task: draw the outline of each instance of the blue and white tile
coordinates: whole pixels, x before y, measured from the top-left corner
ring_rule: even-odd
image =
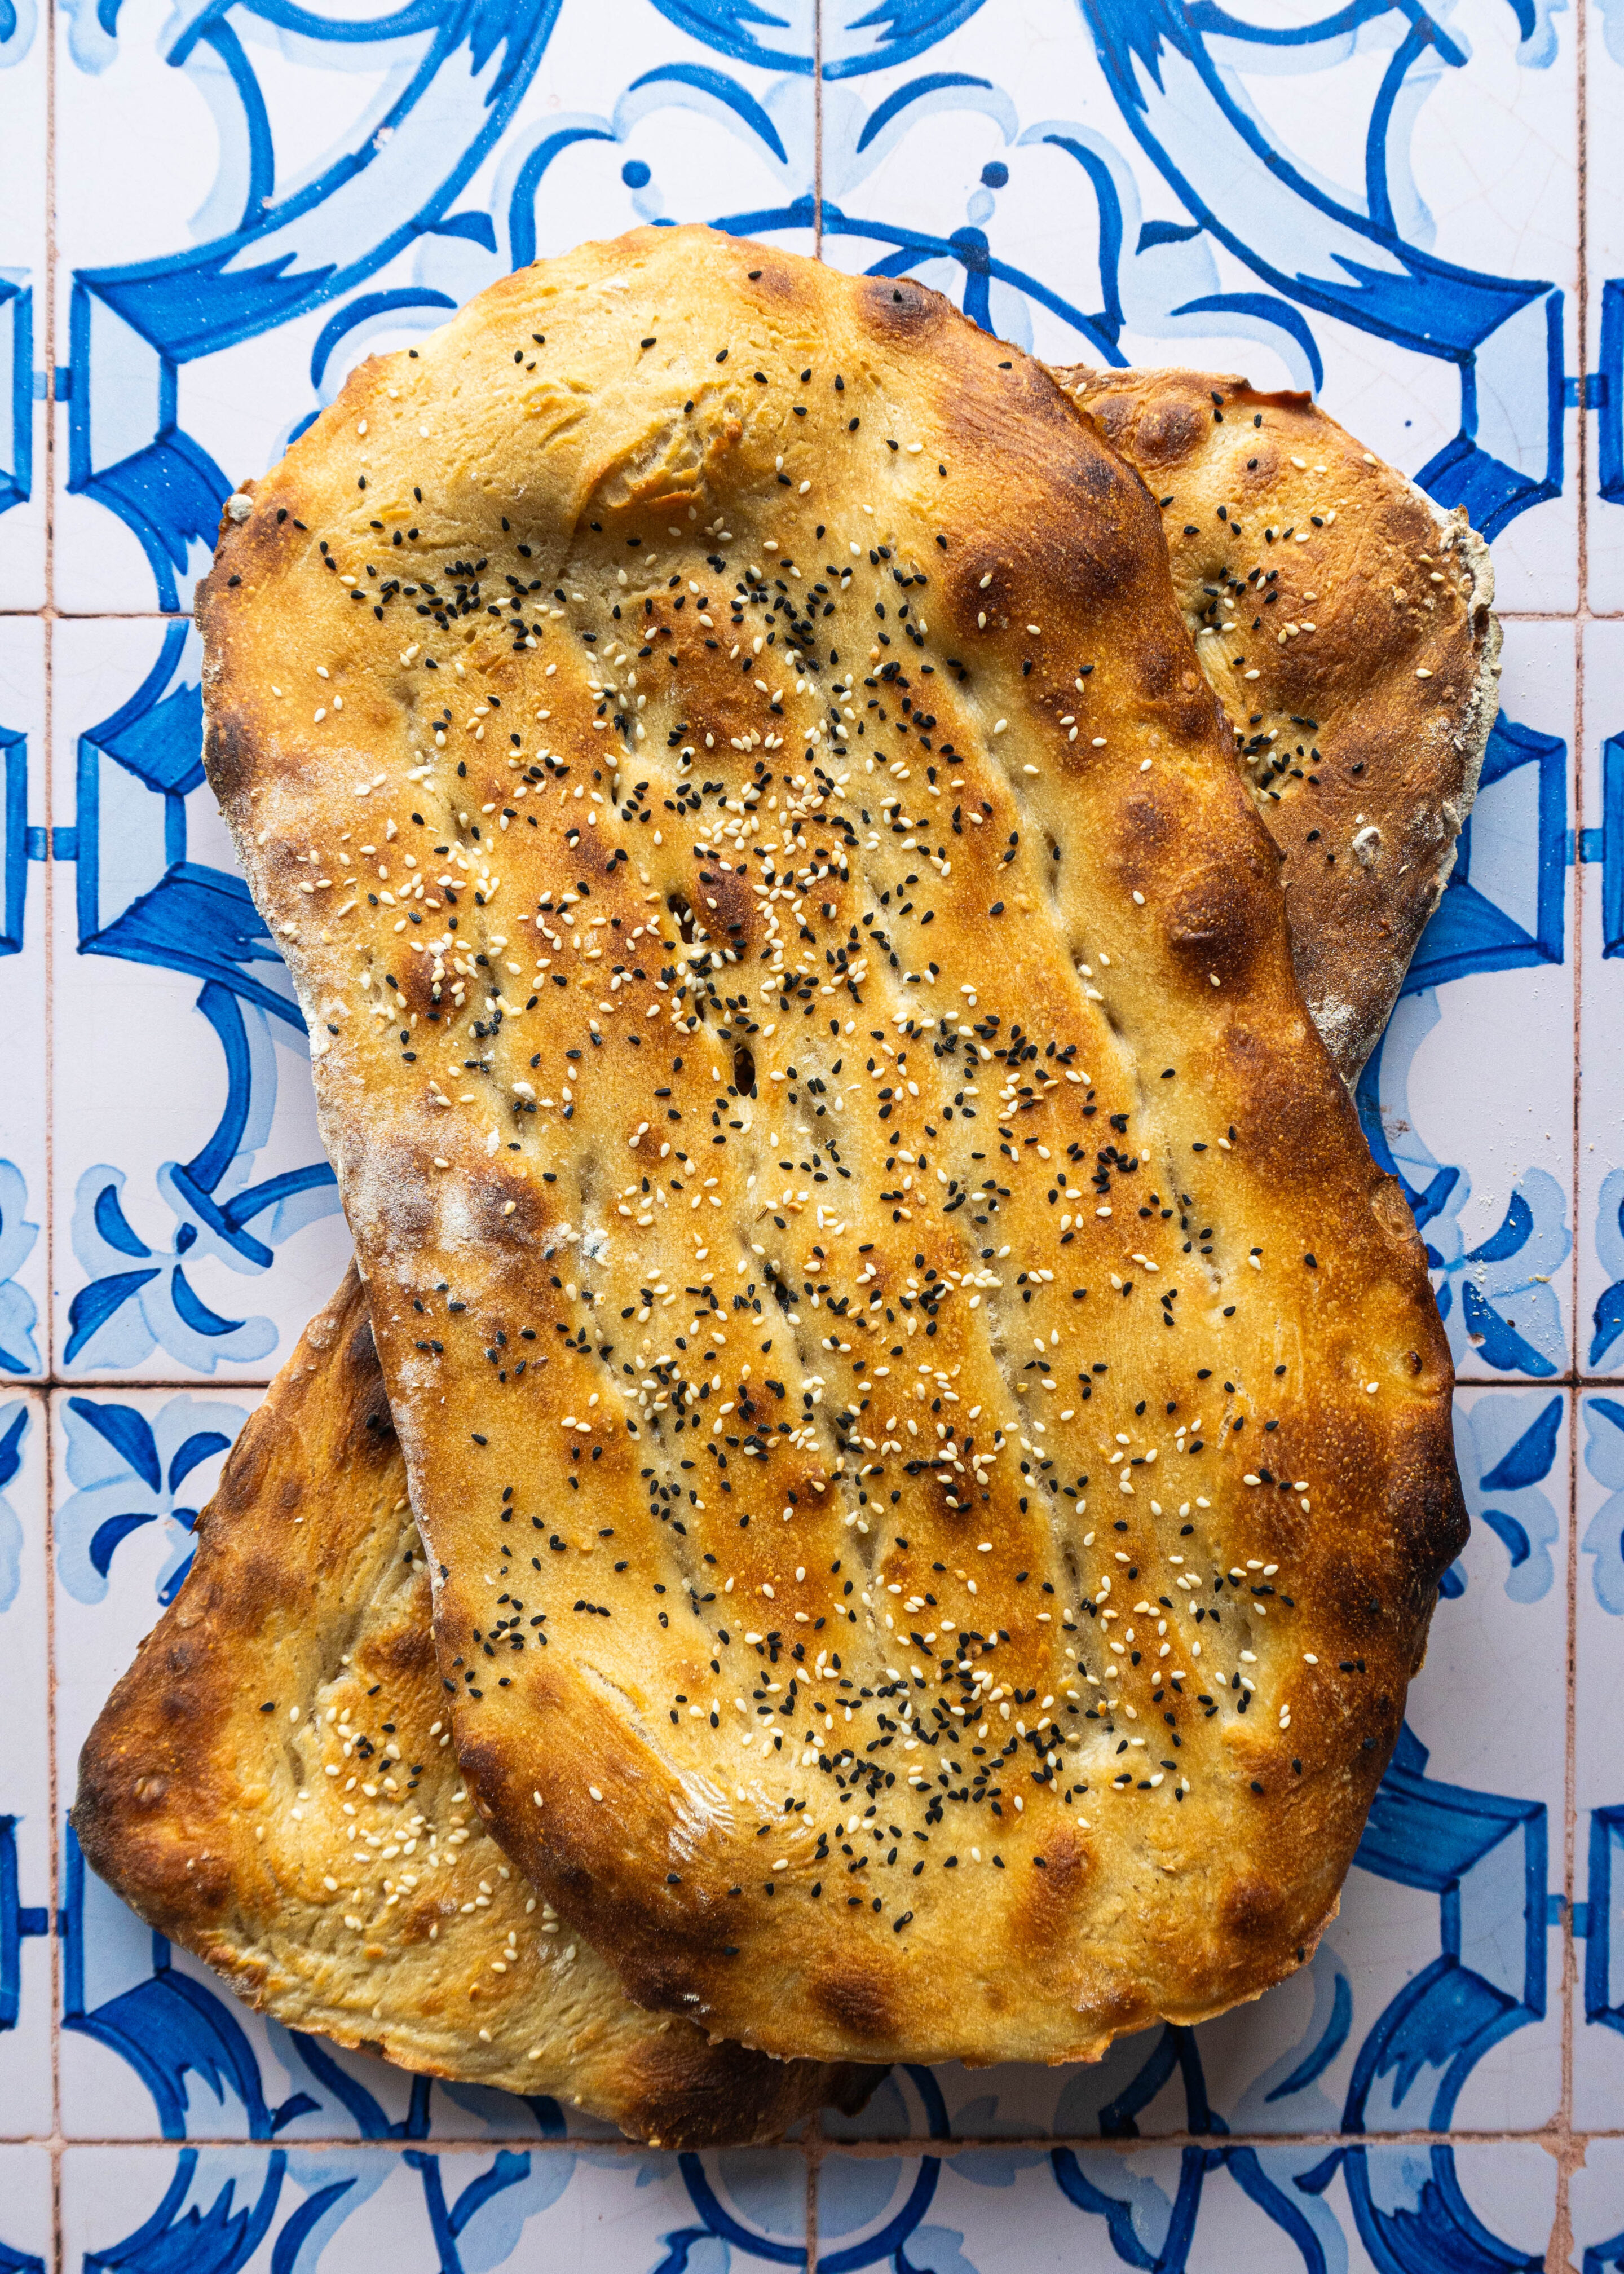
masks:
[[[82,5],[61,11],[57,105],[63,148],[98,153],[96,163],[59,165],[56,239],[72,393],[58,414],[57,606],[71,611],[184,607],[212,547],[221,504],[233,483],[271,464],[365,354],[406,343],[512,267],[651,220],[717,220],[810,250],[815,169],[812,4],[798,0],[782,55],[753,62],[727,9],[619,0],[609,19],[596,0],[431,5],[407,17],[320,5],[289,20],[241,0],[197,19],[154,0],[128,0],[116,16]]]
[[[1576,47],[1570,13],[1476,0],[1425,15],[1398,6],[1314,11],[1196,11],[1147,0],[936,0],[899,15],[836,0],[824,11],[823,250],[842,266],[921,275],[1004,336],[1057,361],[1194,365],[1247,372],[1260,386],[1311,386],[1352,430],[1493,537],[1504,606],[1572,608],[1576,598],[1575,410],[1564,412],[1564,378],[1577,354]]]
[[[1117,2263],[1171,2274],[1228,2274],[1242,2264],[1259,2274],[1397,2273],[1397,2270],[1543,2270],[1556,2210],[1556,2158],[1527,2142],[1455,2146],[1231,2146],[971,2149],[949,2159],[825,2157],[817,2181],[818,2274],[858,2274],[861,2269],[929,2268],[936,2274],[1052,2274]]]
[[[64,2263],[101,2266],[208,2265],[212,2274],[314,2274],[319,2264],[409,2274],[497,2274],[495,2270],[581,2266],[597,2274],[714,2274],[805,2264],[806,2165],[798,2153],[677,2157],[542,2148],[432,2151],[379,2146],[358,2149],[76,2146],[63,2154],[61,2183]]]
[[[1162,2028],[1124,2041],[1098,2067],[897,2069],[855,2120],[825,2114],[825,2129],[839,2139],[1129,2136],[1218,2131],[1248,2135],[1538,2128],[1558,2113],[1561,2077],[1562,1816],[1566,1752],[1567,1577],[1570,1392],[1496,1388],[1462,1390],[1457,1401],[1456,1452],[1474,1526],[1466,1551],[1446,1577],[1424,1671],[1411,1688],[1404,1728],[1334,1920],[1309,1966],[1261,1999],[1195,2029]]]
[[[0,2145],[0,2265],[11,2274],[42,2274],[56,2264],[53,2173],[49,2152],[41,2145]]]
[[[49,2137],[52,2130],[51,1803],[48,1728],[47,1490],[49,1470],[46,1404],[41,1392],[0,1390],[0,1646],[14,1704],[0,1778],[0,2138]],[[4,2209],[0,2207],[0,2246],[8,2239]]]
[[[6,123],[0,139],[0,611],[40,608],[46,601],[45,403],[43,380],[47,235],[49,11],[40,0],[10,0],[0,14],[0,112]]]
[[[1573,2120],[1577,2129],[1618,2129],[1624,2104],[1624,1769],[1616,1735],[1624,1713],[1624,1399],[1599,1391],[1582,1394],[1576,1481],[1577,1575],[1575,1617],[1575,1931],[1584,1931],[1576,1955],[1573,2059]]]
[[[48,1157],[45,869],[39,860],[46,843],[48,756],[45,744],[45,625],[37,619],[0,616],[0,1063],[6,1070],[0,1089],[0,1383],[42,1377],[48,1363]]]
[[[60,2059],[63,2130],[68,2138],[420,2141],[618,2139],[618,2133],[542,2095],[527,2098],[419,2077],[251,2013],[204,1965],[149,1931],[85,1865],[65,1818],[76,1788],[78,1753],[109,1690],[189,1570],[195,1520],[258,1392],[94,1388],[54,1392],[52,1402],[57,1783],[64,1816],[59,1861],[62,1989]],[[49,1954],[25,1942],[26,2045],[18,2039],[18,2089],[50,2106]],[[0,1642],[28,1668],[27,1696],[44,1698],[43,1443],[37,1451],[36,1581],[11,1619],[0,1615]],[[38,1718],[39,1797],[19,1810],[24,1903],[47,1885],[49,1824],[43,1713]],[[7,2128],[8,2037],[0,2034],[0,2134]],[[27,1781],[19,1759],[0,1779],[0,1810],[14,1806],[5,1776]],[[6,1502],[0,1497],[0,1602],[5,1591]],[[5,1815],[0,1812],[0,1906],[5,1901]],[[8,1408],[0,1403],[0,1475],[4,1474]],[[48,1912],[23,1914],[28,1932],[42,1932]]]
[[[1571,2234],[1568,2259],[1576,2274],[1600,2274],[1624,2265],[1624,2140],[1612,2138],[1586,2140],[1583,2144],[1583,2164],[1571,2173],[1568,2184],[1568,2213]]]
[[[249,899],[201,767],[198,637],[189,626],[147,621],[60,621],[55,628],[53,1093],[54,1321],[58,1374],[77,1378],[268,1380],[342,1272],[350,1245],[316,1126],[306,1040],[285,969]]]
[[[297,2105],[285,2067],[275,2066],[264,2026],[220,1989],[192,2007],[173,1977],[207,1983],[207,1974],[147,1929],[84,1866],[66,1818],[76,1788],[78,1754],[113,1682],[126,1667],[189,1569],[196,1514],[215,1487],[222,1463],[253,1400],[207,1391],[56,1391],[51,1401],[56,1771],[62,1815],[60,1874],[62,2127],[69,2137],[264,2136],[312,2109]]]
[[[1590,132],[1586,140],[1589,305],[1588,394],[1592,401],[1587,527],[1588,606],[1598,614],[1624,612],[1624,153],[1611,132]],[[1588,101],[1592,119],[1616,117],[1624,101],[1624,14],[1608,0],[1590,7],[1587,57]]]
[[[1617,1042],[1624,1011],[1624,621],[1598,621],[1583,627],[1584,713],[1578,838],[1583,975],[1579,1029],[1580,1065],[1577,1237],[1577,1355],[1580,1370],[1590,1375],[1624,1375],[1624,1071]]]
[[[1440,907],[1418,945],[1396,1009],[1357,1086],[1361,1117],[1376,1160],[1401,1178],[1423,1234],[1457,1371],[1466,1380],[1559,1378],[1572,1367],[1575,1178],[1575,972],[1570,825],[1574,808],[1575,642],[1571,622],[1521,620],[1506,624],[1500,712],[1485,757],[1481,786]]]

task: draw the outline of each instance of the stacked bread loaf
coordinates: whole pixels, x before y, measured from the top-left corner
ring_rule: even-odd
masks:
[[[513,275],[413,350],[365,364],[274,471],[232,496],[204,587],[207,771],[308,1020],[318,1103],[357,1259],[235,1448],[186,1579],[86,1747],[74,1821],[89,1860],[140,1912],[274,2014],[425,2071],[560,2096],[669,2144],[770,2137],[825,2099],[853,2107],[887,2061],[1097,2059],[1123,2031],[1217,2014],[1302,1966],[1335,1908],[1465,1522],[1451,1447],[1449,1359],[1405,1201],[1370,1160],[1349,1095],[1447,877],[1494,711],[1498,643],[1485,547],[1304,399],[1192,373],[1051,373],[930,294],[699,230],[650,230]]]

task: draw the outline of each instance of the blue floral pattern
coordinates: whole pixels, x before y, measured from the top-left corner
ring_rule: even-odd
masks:
[[[152,1419],[133,1404],[76,1395],[59,1406],[65,1434],[64,1470],[75,1489],[59,1510],[56,1525],[56,1571],[61,1585],[78,1603],[98,1603],[106,1594],[113,1556],[123,1540],[148,1525],[159,1525],[168,1551],[155,1586],[158,1604],[169,1602],[190,1568],[197,1486],[194,1472],[227,1450],[246,1415],[240,1407],[177,1396]]]
[[[15,1375],[37,1373],[41,1361],[34,1333],[36,1318],[35,1304],[17,1276],[37,1241],[39,1226],[26,1219],[26,1183],[20,1171],[10,1161],[0,1160],[0,1371]]]
[[[224,1060],[224,1108],[190,1159],[157,1163],[141,1231],[132,1220],[124,1170],[94,1164],[79,1177],[70,1238],[85,1280],[71,1298],[63,1369],[144,1367],[157,1350],[188,1371],[207,1374],[222,1361],[264,1359],[277,1344],[277,1327],[266,1316],[231,1316],[204,1298],[196,1281],[207,1262],[249,1278],[267,1271],[282,1240],[337,1208],[335,1181],[325,1159],[267,1176],[255,1164],[272,1135],[282,1050],[307,1065],[305,1035],[284,968],[238,875],[190,856],[191,799],[204,798],[197,636],[177,624],[164,632],[153,667],[126,703],[78,737],[73,826],[56,830],[57,861],[74,862],[78,953],[153,967],[200,982],[196,1008]]]

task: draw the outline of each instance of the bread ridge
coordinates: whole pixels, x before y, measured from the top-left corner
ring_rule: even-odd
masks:
[[[686,2149],[772,2139],[826,2101],[857,2107],[879,2072],[773,2060],[628,2004],[610,1968],[540,1908],[467,1803],[442,1723],[449,1716],[433,1660],[427,1578],[358,1278],[352,1266],[244,1426],[198,1525],[194,1562],[180,1590],[114,1690],[83,1747],[71,1821],[88,1864],[149,1924],[212,1966],[246,2003],[287,2024],[428,2075],[560,2099],[653,2143]],[[359,1786],[360,1852],[377,1824],[389,1843],[388,1887],[372,1891],[361,1945],[338,1922],[356,1897],[343,1796]],[[380,1788],[390,1744],[420,1771],[397,1796]],[[440,1866],[423,1858],[433,1830]]]
[[[256,893],[286,942],[312,1023],[339,1028],[317,1065],[327,1131],[368,1273],[395,1417],[407,1443],[414,1498],[428,1529],[436,1563],[436,1622],[443,1668],[471,1687],[470,1652],[489,1653],[484,1579],[477,1566],[493,1562],[495,1512],[485,1479],[507,1476],[521,1484],[532,1525],[577,1522],[562,1488],[582,1449],[566,1438],[555,1459],[521,1450],[535,1434],[491,1405],[531,1408],[540,1427],[575,1427],[591,1394],[613,1400],[605,1418],[648,1425],[643,1452],[670,1424],[656,1424],[646,1390],[632,1398],[585,1346],[583,1300],[573,1277],[549,1294],[544,1261],[563,1260],[558,1242],[580,1239],[569,1209],[494,1153],[462,1141],[462,1125],[429,1116],[426,1123],[385,1113],[395,1077],[365,1040],[357,1043],[342,991],[349,964],[306,922],[294,847],[321,828],[340,801],[335,785],[324,803],[306,749],[317,740],[270,711],[266,689],[282,662],[260,595],[307,564],[291,561],[270,527],[275,513],[330,530],[350,550],[357,541],[342,482],[354,476],[351,437],[358,417],[375,418],[392,433],[390,382],[431,381],[415,398],[431,418],[454,385],[496,399],[504,357],[523,314],[566,290],[644,295],[635,319],[671,331],[670,305],[701,310],[707,331],[726,335],[756,322],[750,344],[782,374],[778,347],[787,343],[859,373],[894,446],[892,478],[914,479],[898,434],[923,433],[953,463],[955,487],[934,493],[953,509],[925,515],[899,485],[897,502],[879,487],[886,460],[863,465],[861,492],[885,499],[888,515],[906,530],[910,580],[929,561],[940,589],[929,601],[933,629],[945,610],[951,639],[971,649],[980,685],[973,700],[939,685],[929,690],[959,742],[977,742],[973,755],[954,749],[954,769],[974,779],[993,823],[979,845],[953,846],[954,891],[931,889],[950,915],[932,975],[974,1000],[974,985],[1003,1002],[992,1033],[1016,1016],[1085,1035],[1087,1056],[1107,1068],[1096,1111],[1145,1113],[1160,1183],[1175,1148],[1213,1151],[1199,1171],[1181,1168],[1170,1188],[1219,1173],[1239,1187],[1225,1202],[1227,1253],[1210,1275],[1191,1267],[1208,1301],[1203,1333],[1224,1343],[1211,1281],[1237,1288],[1249,1258],[1235,1244],[1245,1231],[1268,1231],[1282,1257],[1283,1329],[1299,1349],[1304,1337],[1325,1356],[1312,1402],[1294,1389],[1275,1399],[1263,1384],[1257,1327],[1235,1330],[1227,1345],[1257,1359],[1260,1389],[1241,1393],[1285,1405],[1289,1440],[1313,1438],[1315,1513],[1272,1499],[1267,1523],[1229,1476],[1222,1516],[1207,1526],[1213,1555],[1235,1555],[1243,1540],[1265,1550],[1289,1543],[1310,1574],[1315,1639],[1359,1643],[1362,1687],[1304,1669],[1324,1664],[1330,1649],[1292,1664],[1265,1638],[1263,1603],[1244,1614],[1271,1657],[1270,1705],[1318,1712],[1294,1766],[1274,1737],[1237,1711],[1218,1739],[1192,1728],[1185,1766],[1213,1769],[1223,1794],[1203,1838],[1194,1834],[1199,1809],[1182,1811],[1185,1832],[1166,1803],[1143,1811],[1150,1846],[1170,1840],[1167,1879],[1121,1812],[1106,1837],[1087,1822],[1044,1833],[1048,1851],[1038,1855],[1028,1823],[1002,1840],[1019,1874],[993,1889],[990,1872],[981,1873],[990,1931],[976,1946],[981,1970],[967,1963],[964,1935],[976,1917],[974,1900],[953,1928],[952,1886],[933,1879],[922,1931],[906,1946],[848,1916],[838,1931],[802,1899],[793,1948],[778,1929],[789,1904],[727,1887],[741,1845],[706,1763],[704,1731],[680,1727],[675,1739],[655,1719],[657,1696],[703,1676],[677,1644],[650,1633],[629,1658],[605,1628],[572,1641],[569,1653],[530,1649],[520,1675],[502,1678],[523,1692],[505,1707],[476,1689],[459,1706],[459,1745],[503,1840],[573,1918],[589,1922],[635,1994],[650,2003],[698,2011],[741,2039],[940,2058],[952,2052],[970,2059],[1096,2055],[1123,2029],[1142,2026],[1158,2014],[1189,2020],[1255,1993],[1304,1959],[1334,1900],[1397,1727],[1404,1683],[1417,1661],[1440,1572],[1458,1549],[1464,1522],[1448,1439],[1449,1363],[1412,1227],[1396,1188],[1376,1174],[1295,989],[1271,850],[1234,777],[1211,695],[1178,622],[1159,532],[1133,480],[1036,367],[1012,354],[1000,363],[995,345],[933,296],[912,287],[807,273],[808,266],[761,247],[705,239],[701,232],[640,233],[617,245],[584,248],[570,260],[496,288],[427,346],[428,373],[409,374],[399,359],[356,373],[338,403],[246,501],[248,516],[227,532],[220,559],[199,596],[207,645],[209,769],[244,854]],[[742,398],[695,433],[668,413],[666,425],[642,425],[633,333],[596,306],[571,336],[570,351],[582,373],[598,358],[604,415],[588,463],[568,386],[551,379],[536,391],[568,447],[544,484],[519,451],[481,459],[486,443],[478,419],[460,434],[461,456],[448,471],[467,526],[493,538],[499,481],[502,504],[521,505],[545,560],[561,566],[561,533],[583,546],[568,587],[592,584],[599,636],[608,639],[607,544],[595,552],[580,524],[596,508],[620,531],[661,510],[672,496],[720,497],[727,521],[748,527],[740,559],[792,509],[774,491],[771,452]],[[996,1566],[980,1566],[996,1631],[986,1653],[1008,1640],[1027,1676],[1058,1680],[1059,1654],[1038,1634],[1009,1565],[1041,1545],[1068,1595],[1074,1593],[1063,1555],[1081,1551],[1054,1501],[1044,1507],[1047,1533],[1019,1508],[1012,1481],[999,1481],[996,1514],[986,1522],[1004,1554]],[[763,1499],[807,1499],[794,1535],[809,1564],[844,1545],[853,1524],[869,1539],[854,1463],[784,1441],[761,1453]],[[305,626],[336,667],[353,700],[370,705],[359,738],[371,753],[400,749],[399,696],[385,695],[316,576],[301,587]],[[579,1185],[643,1134],[627,1118],[644,1099],[639,1076],[618,1086],[610,1080],[575,1103],[569,1142],[546,1155]],[[718,885],[711,850],[656,857],[637,840],[639,875],[658,870],[658,899],[680,897],[690,912],[716,905],[724,889],[746,961],[762,942],[761,913],[733,885]],[[958,1291],[966,1258],[945,1224],[899,1233],[899,1209],[870,1245],[877,1259],[864,1277],[909,1309],[921,1299],[906,1265],[916,1241]],[[644,904],[624,870],[582,831],[550,868],[527,871],[526,886],[540,882],[556,915],[568,876],[589,870],[598,912],[628,922]],[[1080,657],[1091,644],[1111,667],[1087,694],[1088,724],[1107,731],[1064,741],[1067,667],[1044,664],[1036,685],[1017,674],[1040,613],[1049,634]],[[1039,870],[1037,855],[1024,855],[1006,888],[1012,897],[989,905],[1005,865],[990,858],[1009,817],[1086,845],[1094,883]],[[554,1368],[531,1376],[523,1398],[496,1399],[478,1344],[522,1329],[538,1337]],[[619,1587],[600,1562],[591,1582],[628,1619],[651,1570],[698,1570],[697,1545],[680,1552],[650,1526],[634,1540],[637,1577]],[[624,1437],[599,1439],[595,1450],[612,1458],[591,1474],[591,1499],[630,1525],[637,1457]],[[899,977],[893,988],[882,969],[864,979],[883,1028],[912,1038],[926,1016],[922,980]],[[936,1478],[909,1496],[908,1526],[951,1550],[965,1506]],[[760,1535],[741,1544],[709,1525],[751,1594],[770,1583],[794,1600],[783,1563]],[[1142,1291],[1143,1328],[1106,1329],[1106,1348],[1157,1378],[1167,1345],[1153,1332],[1159,1314]],[[1053,1219],[1026,1184],[1010,1199],[1002,1226],[1036,1255],[1052,1236]],[[1013,1424],[1015,1385],[979,1340],[979,1321],[953,1345]],[[1102,1293],[1109,1276],[1124,1299],[1142,1289],[1156,1259],[1126,1284],[1109,1269],[1118,1243],[1079,1214],[1090,1282]],[[793,1288],[811,1264],[808,1225],[773,1240],[779,1290]],[[577,756],[592,749],[581,655],[556,694],[574,697],[575,717],[566,748]],[[1082,1133],[1081,1103],[1048,1079],[1033,1108]],[[1056,1312],[1047,1282],[1024,1298],[1025,1317],[1000,1299],[1000,1324],[1027,1326]],[[426,1159],[426,1126],[447,1133],[446,1167],[418,1193],[411,1163]],[[999,1954],[1043,1953],[1042,1983],[1011,1984]],[[808,463],[843,471],[827,404]],[[1117,971],[1109,1023],[1085,1006],[1108,998],[1080,975],[1104,975],[1109,939]],[[868,1410],[852,1368],[838,1368],[843,1427]],[[1153,1094],[1139,1072],[1162,1055],[1179,1057],[1172,1092]],[[710,716],[740,722],[751,706],[729,700],[720,681],[707,686]],[[770,1022],[745,1023],[756,1073],[785,1048],[767,1049]],[[753,1245],[741,1220],[741,1186],[724,1191],[745,1269]],[[774,1359],[797,1390],[813,1374],[813,1345],[793,1352],[794,1361]],[[704,1085],[696,1069],[669,1094],[698,1116]],[[426,1013],[431,994],[392,974],[397,1002]],[[537,1766],[530,1732],[544,1726],[560,1739],[550,1766]],[[946,568],[927,550],[930,522],[952,530]],[[1100,1156],[1107,1181],[1137,1173],[1140,1157]],[[784,1891],[803,1898],[810,1874],[803,1843]],[[956,1956],[938,1968],[912,1963],[906,1952],[951,1946]],[[1064,810],[1025,777],[1047,773],[1064,786]],[[543,1040],[590,1039],[585,1023],[536,1029]],[[1112,1897],[1113,1875],[1140,1908],[1132,1929],[1120,1931],[1124,1897]],[[617,1264],[585,1251],[606,1293],[616,1284]],[[864,1166],[876,1200],[895,1156],[882,1171],[877,1150]],[[697,368],[697,350],[680,341],[665,365],[687,358],[684,376]],[[827,798],[811,797],[819,835],[839,833],[829,825]],[[989,924],[1013,909],[1018,922],[1006,926],[989,958]],[[641,747],[622,750],[628,772],[651,763]],[[1233,1822],[1244,1827],[1237,1858],[1222,1836]],[[377,962],[404,960],[378,933]],[[1154,1225],[1136,1234],[1149,1246],[1174,1238]],[[432,1309],[440,1342],[425,1343],[422,1321]],[[688,1872],[655,1871],[655,1857],[688,1864]],[[1289,1885],[1276,1873],[1284,1855],[1301,1875]],[[444,1410],[431,1410],[430,1383],[444,1384]],[[1132,743],[1133,759],[1093,754]],[[1047,924],[1068,940],[1063,960]],[[994,1441],[1000,1459],[1018,1432]],[[1159,1560],[1169,1544],[1148,1532]],[[356,728],[347,720],[342,740],[354,749]],[[455,1312],[436,1299],[453,1286]],[[1141,1781],[1143,1790],[1165,1783],[1165,1773]],[[994,739],[1005,724],[1015,730],[1006,744]],[[859,493],[855,477],[846,481],[847,501]],[[549,1339],[554,1329],[568,1337],[562,1349]],[[573,1542],[575,1553],[591,1553],[590,1540]],[[718,754],[707,762],[726,771],[728,759]],[[1249,1371],[1237,1359],[1227,1361],[1237,1376]]]

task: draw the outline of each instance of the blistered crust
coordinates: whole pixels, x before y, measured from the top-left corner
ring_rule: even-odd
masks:
[[[1175,600],[1154,502],[1049,376],[916,286],[856,278],[698,230],[654,231],[583,250],[498,284],[410,358],[371,364],[238,508],[201,591],[209,771],[314,1030],[317,1087],[432,1564],[436,1639],[464,1767],[500,1841],[643,2000],[772,2051],[906,2059],[1091,2058],[1124,2029],[1219,2012],[1300,1965],[1336,1902],[1464,1517],[1450,1446],[1448,1356],[1407,1210],[1377,1173],[1295,983],[1279,870]]]
[[[565,2099],[643,2138],[682,2147],[771,2139],[825,2100],[859,2105],[868,2073],[770,2059],[628,2006],[613,1973],[513,1870],[475,1814],[447,1738],[448,1711],[433,1660],[427,1579],[358,1280],[352,1269],[246,1425],[198,1526],[199,1547],[184,1585],[104,1707],[82,1751],[72,1821],[89,1864],[152,1926],[213,1965],[247,2002],[286,2023],[434,2075]]]
[[[1448,512],[1366,450],[1304,394],[1259,392],[1240,378],[1186,371],[1095,371],[1076,366],[1056,375],[1157,497],[1179,604],[1206,674],[1233,727],[1237,754],[1265,825],[1279,846],[1290,908],[1296,969],[1309,1010],[1345,1079],[1352,1083],[1384,1027],[1420,936],[1447,882],[1498,705],[1500,639],[1489,552],[1460,508]]]

